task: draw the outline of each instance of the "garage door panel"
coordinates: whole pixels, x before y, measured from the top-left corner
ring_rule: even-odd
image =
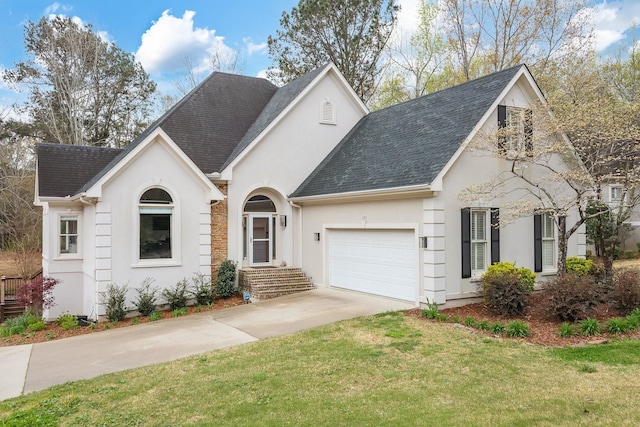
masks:
[[[330,234],[329,257],[330,281],[331,286],[413,301],[416,297],[417,277],[417,252],[413,230],[332,230]]]

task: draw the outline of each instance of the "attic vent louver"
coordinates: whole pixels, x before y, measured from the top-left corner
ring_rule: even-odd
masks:
[[[325,99],[321,106],[321,118],[320,123],[327,124],[336,124],[336,117],[334,105],[329,99]]]

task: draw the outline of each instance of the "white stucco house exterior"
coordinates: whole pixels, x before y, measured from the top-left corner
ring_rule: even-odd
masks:
[[[474,296],[476,280],[490,263],[500,260],[512,261],[543,274],[555,272],[557,240],[547,217],[538,214],[497,229],[500,205],[512,198],[467,206],[457,198],[461,190],[507,166],[502,159],[471,154],[467,147],[479,132],[489,132],[504,121],[505,111],[524,111],[542,95],[525,65],[516,67],[386,109],[369,112],[334,65],[328,64],[280,88],[260,78],[214,73],[122,150],[39,143],[35,202],[43,208],[43,274],[62,280],[56,289],[56,306],[45,314],[52,319],[64,311],[96,317],[104,313],[99,296],[109,283],[137,285],[150,276],[161,289],[197,272],[212,274],[226,257],[237,262],[240,269],[275,268],[283,265],[300,267],[316,287],[334,287],[410,301],[418,305],[430,301],[444,303]],[[580,233],[570,239],[569,255],[584,255],[584,234]]]

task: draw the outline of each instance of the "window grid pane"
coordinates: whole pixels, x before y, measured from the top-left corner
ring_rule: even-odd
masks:
[[[543,269],[552,269],[556,267],[555,260],[555,255],[556,242],[555,235],[555,223],[552,215],[548,213],[542,214],[542,259]]]
[[[59,249],[61,254],[72,254],[77,253],[78,231],[77,222],[77,217],[73,216],[66,216],[60,218],[60,245]]]
[[[477,272],[484,271],[486,267],[486,261],[487,243],[486,239],[487,231],[487,212],[483,210],[476,210],[471,212],[471,270]]]

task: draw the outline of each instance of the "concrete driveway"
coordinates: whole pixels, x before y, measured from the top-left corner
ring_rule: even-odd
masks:
[[[92,378],[104,374],[178,359],[193,355],[261,339],[290,333],[338,321],[393,310],[413,309],[414,304],[370,295],[332,289],[318,289],[301,293],[226,309],[155,322],[36,344],[10,347],[0,347],[0,365],[7,374],[0,378],[0,400],[43,389],[70,381]]]

